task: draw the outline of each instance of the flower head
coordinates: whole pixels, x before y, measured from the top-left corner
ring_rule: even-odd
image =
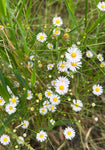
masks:
[[[17,141],[19,145],[20,144],[23,144],[24,140],[25,139],[21,136],[19,136]]]
[[[52,70],[52,69],[54,66],[54,64],[48,64],[47,67],[48,70]]]
[[[33,98],[33,95],[31,91],[29,90],[27,90],[27,99],[30,100]]]
[[[63,61],[60,61],[57,66],[59,71],[64,72],[68,71],[67,70],[67,62]]]
[[[53,20],[53,24],[56,26],[61,26],[63,23],[63,19],[62,21],[61,17],[54,17]]]
[[[90,51],[86,51],[86,55],[88,58],[92,58],[93,57],[93,53]]]
[[[16,112],[16,108],[14,104],[10,103],[11,104],[7,104],[5,108],[5,110],[9,115]]]
[[[39,32],[41,33],[38,33],[36,38],[37,38],[38,41],[43,43],[44,42],[46,41],[47,37],[47,35],[43,32]]]
[[[39,109],[39,111],[41,115],[45,115],[47,112],[47,108],[45,107],[43,107]]]
[[[47,45],[48,49],[53,49],[53,44],[49,43]]]
[[[102,62],[104,59],[102,55],[103,54],[98,54],[97,56],[98,60]]]
[[[0,138],[0,140],[1,144],[6,145],[8,145],[10,142],[10,137],[7,135],[3,134]]]
[[[93,88],[93,94],[97,95],[98,96],[102,94],[103,92],[103,87],[98,84],[99,85],[94,85]]]
[[[65,127],[64,134],[65,138],[68,140],[72,140],[75,136],[75,132],[73,128],[71,127],[67,127],[66,129]]]
[[[19,102],[19,98],[14,96],[14,94],[9,100],[10,103],[13,104],[15,105],[13,106],[17,106],[17,105]]]
[[[22,128],[24,129],[28,128],[29,124],[29,121],[25,120],[21,122]]]
[[[80,101],[82,100],[75,100],[74,98],[73,103],[75,104],[71,104],[72,109],[77,112],[81,110],[83,106],[82,102]]]
[[[3,106],[5,103],[4,99],[0,96],[0,106]]]
[[[97,6],[101,11],[105,11],[105,2],[99,2]]]
[[[54,94],[52,94],[52,97],[51,95],[50,100],[51,104],[56,105],[60,104],[60,97],[58,95]]]
[[[50,118],[50,122],[53,126],[55,124],[55,120],[51,119]]]
[[[41,130],[38,134],[37,132],[36,139],[40,142],[44,142],[47,138],[47,133],[45,131]]]

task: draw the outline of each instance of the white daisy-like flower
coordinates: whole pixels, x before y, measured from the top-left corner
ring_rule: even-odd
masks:
[[[105,67],[105,62],[101,62],[100,66],[101,68]]]
[[[102,55],[103,54],[98,54],[97,56],[98,60],[102,62],[104,59]]]
[[[102,94],[103,92],[103,87],[98,84],[99,85],[94,85],[93,88],[93,94],[97,95],[98,96]]]
[[[52,86],[55,86],[56,80],[52,80],[51,83]]]
[[[3,106],[5,103],[4,99],[0,96],[0,106]]]
[[[40,142],[44,142],[47,138],[47,133],[45,131],[41,130],[38,134],[37,132],[36,139]]]
[[[16,108],[14,104],[10,103],[11,104],[7,104],[5,108],[5,110],[9,115],[16,112]]]
[[[61,82],[57,82],[55,85],[55,90],[58,94],[63,95],[67,93],[68,91],[68,85],[64,84],[66,83]]]
[[[99,2],[97,6],[101,11],[105,11],[105,2]]]
[[[72,72],[76,72],[78,68],[79,69],[81,67],[82,63],[81,61],[67,61],[68,70],[69,68]]]
[[[12,94],[12,91],[8,85],[7,86],[7,91],[10,93],[8,94]]]
[[[60,35],[61,31],[57,28],[56,27],[53,31],[53,34],[56,35]]]
[[[33,98],[33,95],[31,91],[29,90],[27,90],[27,99],[30,100]]]
[[[0,25],[0,30],[3,30],[4,28],[4,26]]]
[[[39,100],[42,100],[42,93],[39,93],[38,96]]]
[[[47,100],[43,102],[43,107],[48,108],[49,104],[50,104],[48,100]]]
[[[52,94],[51,98],[50,96],[50,101],[52,105],[59,105],[60,103],[60,97],[58,95],[54,94]]]
[[[67,49],[68,53],[67,51],[65,54],[67,60],[72,62],[73,61],[80,61],[81,57],[82,59],[82,54],[80,50],[76,47],[72,47]]]
[[[24,138],[21,136],[19,136],[17,140],[18,144],[23,144],[24,142]]]
[[[72,30],[70,28],[66,28],[65,30],[66,32],[70,32]]]
[[[10,142],[10,137],[8,135],[4,134],[0,137],[0,141],[2,145],[8,145]]]
[[[34,61],[35,59],[34,55],[31,55],[30,57],[30,61]]]
[[[39,109],[39,111],[41,115],[45,115],[47,112],[47,108],[45,107],[43,107]]]
[[[32,68],[33,66],[33,62],[28,61],[28,68]]]
[[[56,26],[61,26],[63,23],[63,19],[62,21],[61,17],[54,17],[53,20],[53,24]]]
[[[24,129],[28,128],[29,125],[29,121],[25,120],[21,122],[21,123],[22,126],[20,126]]]
[[[67,127],[66,129],[65,127],[64,134],[65,138],[68,140],[72,140],[75,136],[75,130],[71,127]]]
[[[72,109],[77,112],[81,110],[83,106],[83,102],[82,104],[81,100],[75,100],[74,98],[73,103],[75,104],[71,104]]]
[[[54,66],[54,64],[48,64],[47,67],[48,70],[52,70],[52,69]]]
[[[63,76],[62,76],[58,77],[58,79],[56,81],[56,82],[55,86],[57,83],[61,83],[59,82],[66,84],[66,86],[69,86],[70,82],[71,81],[67,80],[69,79]]]
[[[51,90],[47,90],[46,92],[45,90],[45,96],[48,98],[50,98],[53,92]]]
[[[15,106],[17,106],[17,105],[19,102],[19,98],[14,96],[14,94],[9,100],[9,102]]]
[[[36,38],[37,38],[38,41],[43,43],[44,42],[46,41],[47,37],[47,35],[43,32],[39,32],[41,33],[38,33]]]
[[[53,49],[53,44],[49,43],[47,45],[48,49]]]
[[[57,66],[59,71],[62,72],[66,72],[68,68],[67,66],[67,62],[63,61],[60,61]]]
[[[71,48],[72,47],[73,48],[77,48],[77,45],[76,44],[72,44]]]
[[[93,53],[90,51],[86,51],[86,55],[88,58],[92,58],[93,57]]]
[[[50,122],[53,126],[55,124],[55,120],[51,119],[50,118]]]
[[[48,106],[48,110],[52,112],[55,112],[57,108],[56,107],[55,105],[51,104]]]

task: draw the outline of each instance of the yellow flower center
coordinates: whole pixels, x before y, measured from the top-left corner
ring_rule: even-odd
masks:
[[[77,64],[76,62],[71,62],[71,64],[74,68]]]
[[[41,40],[45,38],[44,37],[42,34],[40,37]]]
[[[72,57],[76,57],[76,53],[74,52],[72,52],[71,55]]]
[[[54,96],[53,101],[56,102],[57,100],[56,96],[55,98]]]
[[[99,67],[104,67],[104,63],[103,63],[99,65],[101,66]]]
[[[56,20],[56,23],[59,24],[61,22],[58,20]]]
[[[78,107],[80,105],[77,103],[75,103],[75,106]]]
[[[0,29],[2,29],[2,26],[0,24]]]
[[[96,88],[96,92],[99,92],[101,90],[98,88]]]
[[[26,123],[22,124],[25,126],[26,126]]]
[[[0,103],[2,103],[2,99],[0,99]]]
[[[49,48],[51,48],[51,45],[49,45]]]
[[[105,5],[101,5],[101,8],[104,9],[105,7]]]
[[[51,66],[53,65],[49,65],[49,68],[53,67]]]
[[[64,86],[62,85],[60,85],[59,88],[60,90],[64,90]]]
[[[88,53],[89,56],[92,54]]]
[[[3,138],[3,142],[7,142],[7,138],[5,138],[7,137]]]
[[[55,82],[52,83],[55,85]]]
[[[102,56],[99,56],[99,59],[102,59]]]
[[[40,138],[43,138],[43,134],[40,134]]]
[[[48,92],[47,95],[50,96],[51,96],[51,92]]]
[[[51,108],[52,111],[54,108],[54,106],[49,107]]]
[[[60,32],[57,30],[55,30],[55,33],[58,34]]]
[[[30,94],[30,93],[28,93],[27,95],[29,98]]]
[[[42,112],[45,112],[45,109],[42,109]]]
[[[34,59],[34,57],[31,58]]]
[[[68,131],[67,134],[70,135],[71,135],[71,131]]]
[[[40,93],[38,96],[40,100],[42,99],[42,95]]]
[[[11,106],[10,105],[9,110],[12,110],[14,108]]]
[[[70,38],[69,37],[69,36],[66,32],[64,35],[65,40],[66,39]]]
[[[14,98],[13,97],[11,101],[13,102],[11,103],[16,103],[16,99]]]
[[[63,69],[64,69],[65,65],[63,64],[62,63],[60,67]]]

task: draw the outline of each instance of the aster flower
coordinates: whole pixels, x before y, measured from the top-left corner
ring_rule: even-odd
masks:
[[[45,115],[47,112],[47,108],[43,107],[39,109],[39,111],[41,115]]]
[[[38,33],[36,38],[37,38],[38,41],[43,43],[44,42],[46,41],[47,37],[47,35],[43,32],[39,32],[41,33]]]
[[[5,110],[9,115],[16,112],[16,108],[15,105],[10,103],[11,104],[7,104],[5,108]]]
[[[30,57],[30,61],[34,61],[35,59],[34,55],[31,55]]]
[[[52,112],[55,112],[57,108],[56,107],[55,105],[51,104],[48,106],[48,110]]]
[[[50,98],[53,92],[51,90],[47,90],[46,92],[45,90],[45,96],[48,98]]]
[[[50,98],[50,101],[52,105],[56,105],[60,104],[60,97],[58,95],[54,94],[52,94]]]
[[[5,103],[4,99],[0,96],[0,106],[3,106]]]
[[[48,100],[47,100],[43,102],[43,106],[46,108],[48,108],[49,104],[50,104]]]
[[[42,100],[42,93],[39,93],[38,96],[39,100]]]
[[[78,68],[79,69],[81,67],[82,63],[81,61],[75,61],[77,60],[73,61],[67,61],[68,70],[69,68],[72,72],[76,72]]]
[[[62,21],[61,17],[54,17],[53,20],[53,24],[56,26],[61,26],[63,23],[63,19]]]
[[[33,66],[33,62],[28,61],[28,68],[32,68]]]
[[[49,43],[47,45],[48,49],[53,49],[53,44]]]
[[[12,94],[12,91],[8,85],[7,86],[7,91],[10,93],[8,94]]]
[[[24,129],[28,128],[29,124],[29,121],[25,120],[24,119],[21,123],[23,129]]]
[[[19,98],[14,96],[14,94],[9,100],[9,102],[15,106],[17,106],[17,105],[19,102]]]
[[[97,6],[101,11],[105,11],[105,2],[99,2]]]
[[[81,110],[83,106],[82,102],[80,101],[82,100],[75,100],[74,98],[73,103],[75,104],[71,104],[72,109],[77,112]]]
[[[4,134],[0,137],[0,141],[2,145],[8,145],[10,142],[10,137],[8,135]]]
[[[92,58],[93,57],[93,53],[90,51],[86,51],[86,55],[88,58]]]
[[[63,61],[60,61],[57,66],[59,71],[64,72],[66,72],[68,68],[67,67],[67,62]]]
[[[47,67],[48,70],[52,70],[52,69],[54,66],[54,64],[48,64]]]
[[[38,134],[37,132],[36,139],[40,142],[44,142],[47,138],[47,133],[45,131],[41,130]]]
[[[103,87],[98,84],[99,85],[94,85],[93,88],[93,94],[98,95],[96,96],[100,96],[103,92]]]
[[[60,35],[61,31],[57,28],[56,27],[53,31],[53,34],[56,35]]]
[[[102,55],[103,54],[98,54],[97,56],[98,60],[102,62],[104,59]]]
[[[68,140],[72,140],[75,136],[75,132],[73,128],[71,127],[67,127],[66,129],[65,127],[64,134],[65,138]]]
[[[19,136],[17,140],[18,144],[23,144],[24,142],[24,138],[21,136]]]
[[[63,95],[67,93],[68,91],[68,85],[62,82],[57,82],[55,85],[55,90],[58,94]]]
[[[4,28],[4,26],[0,25],[0,30],[3,30]]]
[[[53,126],[55,124],[55,120],[51,119],[50,118],[50,122]]]
[[[33,98],[33,95],[31,91],[29,90],[27,90],[27,99],[30,100]]]

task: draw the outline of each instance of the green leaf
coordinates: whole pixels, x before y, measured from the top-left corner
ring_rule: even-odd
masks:
[[[31,76],[31,86],[33,87],[34,84],[36,80],[36,66],[35,68],[36,64],[36,61],[34,61],[33,70]]]
[[[6,0],[0,0],[0,15],[2,16],[6,16]]]
[[[10,96],[6,89],[1,85],[0,86],[0,96],[2,96],[5,101],[8,102],[8,100],[10,97]]]
[[[3,85],[5,89],[7,89],[6,86],[4,78],[1,70],[0,71],[0,77],[2,84]]]

